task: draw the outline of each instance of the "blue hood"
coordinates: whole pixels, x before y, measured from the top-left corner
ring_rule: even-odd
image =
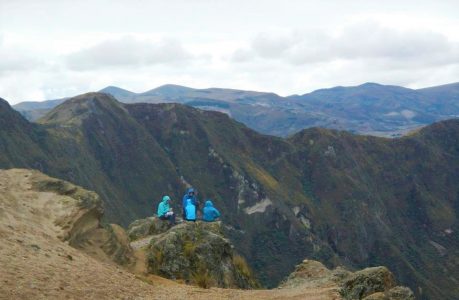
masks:
[[[195,192],[194,188],[189,188],[186,190],[186,194],[190,194],[188,193],[193,192],[195,193]]]
[[[211,200],[207,200],[205,203],[205,207],[213,207],[213,204]]]

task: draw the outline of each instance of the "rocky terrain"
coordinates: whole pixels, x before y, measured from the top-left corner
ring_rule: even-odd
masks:
[[[149,270],[137,267],[145,262],[138,258],[139,253],[135,243],[129,243],[124,229],[110,225],[103,226],[100,222],[103,211],[98,195],[66,182],[54,179],[35,171],[19,169],[0,170],[0,257],[1,267],[0,298],[9,299],[165,299],[306,299],[359,299],[373,294],[373,299],[381,299],[396,292],[398,296],[386,299],[413,299],[411,291],[402,287],[397,288],[392,274],[385,268],[370,269],[355,273],[339,270],[330,271],[318,262],[304,261],[278,290],[256,290],[248,291],[216,288],[204,289],[178,283],[149,274]],[[204,237],[219,231],[221,224],[182,224],[172,228],[165,228],[162,234],[150,236],[150,245],[156,248],[166,236],[172,236],[196,226],[204,226],[195,233]],[[196,255],[220,255],[220,251],[212,241],[205,249],[197,240]],[[131,235],[135,227],[149,228],[136,238],[138,242],[145,234],[156,233],[151,224],[156,223],[143,220],[130,228]],[[227,263],[213,261],[211,265],[203,266],[211,273],[213,267],[227,268]],[[195,266],[188,266],[183,272],[190,271]],[[155,264],[148,258],[149,269]],[[171,241],[171,250],[176,242]],[[161,269],[164,264],[154,267]],[[212,274],[212,279],[219,279]]]
[[[151,216],[162,196],[168,193],[176,204],[189,184],[198,188],[200,200],[211,198],[222,213],[225,233],[239,254],[246,258],[258,281],[267,287],[275,287],[305,258],[323,261],[328,268],[344,265],[352,270],[381,265],[387,266],[403,284],[409,286],[420,299],[457,299],[459,235],[457,198],[459,190],[455,180],[459,174],[459,122],[455,120],[439,122],[401,139],[388,139],[354,135],[346,132],[323,129],[307,129],[287,139],[262,135],[220,113],[200,110],[177,104],[121,104],[107,94],[91,93],[70,99],[52,111],[37,124],[28,122],[4,101],[0,101],[0,168],[19,167],[37,169],[49,175],[69,181],[98,192],[106,208],[105,221],[126,226],[135,220]]]
[[[138,220],[129,226],[128,234],[132,241],[133,248],[137,250],[141,257],[146,257],[145,268],[149,273],[157,274],[163,277],[182,280],[186,282],[193,282],[199,285],[246,289],[260,287],[244,258],[236,254],[230,241],[224,236],[221,222],[210,223],[202,222],[184,222],[171,228],[164,222],[156,218],[148,218],[142,220]]]

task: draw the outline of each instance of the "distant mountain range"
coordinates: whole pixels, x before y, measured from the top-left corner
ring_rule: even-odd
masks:
[[[344,265],[357,268],[380,265],[385,265],[396,274],[402,283],[411,287],[419,299],[459,299],[459,206],[459,120],[449,120],[433,124],[403,138],[391,139],[355,135],[347,132],[318,128],[305,129],[287,139],[260,134],[222,113],[202,110],[179,104],[122,104],[106,93],[88,93],[68,100],[53,109],[37,123],[30,123],[0,98],[0,168],[20,167],[37,169],[47,174],[73,182],[98,193],[104,201],[108,220],[126,225],[133,220],[152,215],[158,200],[165,194],[172,196],[174,209],[179,210],[178,202],[188,184],[198,188],[200,201],[210,197],[221,211],[226,230],[237,251],[245,256],[261,281],[268,286],[275,286],[305,258],[320,260],[329,266]],[[181,94],[183,90],[167,86],[168,93]],[[218,90],[212,92],[222,97],[228,93]],[[359,88],[375,89],[379,86],[367,85]],[[301,97],[290,101],[304,102]]]
[[[285,97],[270,93],[217,88],[197,89],[175,85],[165,85],[140,94],[112,86],[106,87],[99,92],[110,94],[120,101],[126,103],[179,103],[202,109],[223,112],[261,133],[286,137],[305,128],[316,127],[345,130],[355,133],[389,137],[400,136],[414,129],[439,121],[459,116],[459,82],[435,87],[414,90],[397,86],[383,85],[372,83],[366,83],[355,87],[338,87],[318,90],[308,94]],[[38,102],[23,102],[12,106],[28,119],[33,121],[37,120],[66,99]]]

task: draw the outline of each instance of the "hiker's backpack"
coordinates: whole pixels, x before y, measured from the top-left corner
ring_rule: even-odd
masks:
[[[186,201],[186,205],[185,209],[186,217],[187,220],[192,220],[192,221],[196,220],[196,208],[193,204],[191,199],[187,199]]]

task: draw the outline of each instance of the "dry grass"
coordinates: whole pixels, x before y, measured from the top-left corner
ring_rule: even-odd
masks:
[[[200,269],[199,271],[192,274],[192,278],[194,283],[198,286],[205,289],[209,289],[214,283],[212,277],[209,273],[207,269]]]
[[[246,261],[243,257],[239,255],[235,255],[234,257],[233,255],[233,263],[239,273],[245,277],[252,277],[252,273]]]
[[[185,256],[185,257],[190,258],[193,256],[196,249],[196,244],[191,241],[187,241],[184,243],[183,252]]]

